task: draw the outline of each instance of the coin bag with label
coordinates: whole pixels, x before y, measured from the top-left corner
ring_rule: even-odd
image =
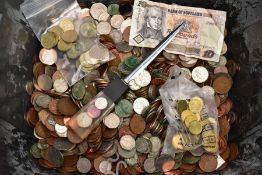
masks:
[[[193,150],[201,146],[206,152],[214,153],[218,152],[218,124],[217,119],[218,115],[217,108],[215,102],[214,95],[210,93],[203,93],[201,89],[194,83],[183,76],[178,76],[177,78],[168,80],[166,82],[160,89],[160,93],[162,100],[165,114],[170,124],[174,126],[173,128],[175,134],[167,134],[169,135],[173,135],[171,139],[168,142],[172,144],[171,151],[173,148],[176,152],[181,151]],[[179,67],[172,67],[171,69],[179,70]],[[171,72],[180,73],[177,71],[173,71]],[[198,142],[203,139],[202,143]]]

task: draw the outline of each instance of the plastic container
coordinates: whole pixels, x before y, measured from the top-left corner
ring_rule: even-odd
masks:
[[[262,39],[261,35],[262,25],[262,0],[207,0],[203,1],[199,0],[192,0],[188,1],[182,0],[163,0],[160,2],[175,3],[182,5],[209,8],[223,10],[227,11],[227,21],[226,26],[228,33],[226,40],[228,51],[225,57],[236,60],[241,68],[234,78],[234,84],[232,89],[230,95],[234,102],[233,111],[237,114],[237,118],[231,129],[229,136],[229,141],[234,141],[238,143],[240,147],[240,154],[237,160],[233,161],[221,174],[262,174],[261,157],[262,159],[262,120],[261,116],[262,104],[262,65]],[[1,26],[0,31],[1,38],[0,47],[1,62],[0,67],[0,117],[1,115],[0,124],[0,174],[54,174],[54,173],[41,168],[29,153],[30,147],[35,140],[33,134],[33,130],[26,125],[23,115],[29,103],[29,98],[24,89],[26,82],[32,79],[32,64],[34,61],[34,56],[39,49],[39,43],[37,39],[26,23],[24,18],[19,8],[22,1],[16,0],[0,1],[0,22]],[[81,1],[81,4],[91,4],[92,0]],[[107,4],[120,1],[109,1],[103,0]]]

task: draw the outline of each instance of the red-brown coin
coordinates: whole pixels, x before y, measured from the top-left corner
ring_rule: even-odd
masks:
[[[107,160],[103,157],[101,156],[97,158],[94,160],[94,167],[97,172],[101,173],[99,166],[101,162]]]
[[[49,111],[54,114],[57,115],[61,114],[60,113],[58,109],[58,101],[60,100],[56,99],[53,98],[50,102],[48,108],[49,106]]]
[[[140,173],[140,171],[139,173],[135,167],[128,166],[127,169],[128,173],[132,175],[139,175]]]
[[[193,172],[196,168],[196,164],[187,164],[183,163],[180,167],[180,169],[184,171],[185,172]]]
[[[123,125],[119,130],[118,134],[119,138],[120,138],[125,135],[130,135],[134,138],[136,138],[136,134],[133,133],[130,129],[129,125]]]
[[[198,166],[200,165],[197,165],[195,171],[197,173],[202,174],[206,173]]]
[[[215,91],[216,92],[220,94],[224,94],[228,92],[231,89],[232,85],[232,79],[230,75],[225,73],[217,73],[213,81],[213,87]]]
[[[166,154],[164,154],[160,155],[155,161],[155,165],[156,169],[157,170],[161,172],[167,172],[171,170],[172,170],[172,169],[175,164],[175,162],[171,156]]]
[[[43,63],[39,62],[38,62],[34,64],[33,67],[33,74],[36,78],[40,75],[44,74],[45,72],[45,65]]]
[[[61,167],[57,169],[59,171],[57,172],[64,173],[70,173],[78,171],[77,170],[76,166],[65,166]]]
[[[106,139],[114,138],[117,134],[118,133],[118,129],[116,128],[114,128],[110,129],[112,128],[108,128],[105,126],[102,127],[105,128],[102,133],[102,136]]]
[[[26,118],[27,122],[31,124],[33,126],[35,126],[39,120],[38,114],[36,110],[32,107],[32,108],[29,109],[26,114]]]
[[[60,99],[59,98],[58,105],[58,109],[60,113],[66,115],[71,116],[75,114],[75,113],[79,111],[79,108],[75,104],[70,97],[65,97]]]
[[[52,163],[47,160],[43,159],[39,159],[38,161],[39,165],[45,168],[50,169],[55,168],[55,167]]]
[[[227,161],[230,155],[230,149],[227,145],[227,147],[224,152],[221,152],[220,155],[223,159],[223,160]]]
[[[201,158],[198,164],[199,164],[199,167],[205,172],[212,172],[216,170],[217,164],[217,160],[215,155],[207,154],[203,154],[201,157]]]
[[[119,167],[119,173],[122,175],[130,175],[126,167],[122,164],[120,164]]]
[[[55,80],[63,78],[61,71],[59,71],[59,70],[55,72],[52,76],[53,81],[55,81]]]
[[[219,141],[219,150],[220,152],[224,152],[227,148],[227,141],[224,136],[220,136]]]
[[[79,158],[79,156],[77,155],[71,155],[69,156],[64,156],[64,162],[63,166],[66,167],[71,167],[77,164],[77,162]]]
[[[131,26],[129,26],[124,30],[123,35],[123,37],[124,41],[129,42],[129,39]]]
[[[230,155],[228,159],[230,161],[235,160],[239,154],[239,152],[238,145],[235,143],[229,143],[228,146],[230,150]]]
[[[138,134],[142,134],[145,129],[146,125],[146,123],[144,119],[144,118],[139,115],[136,115],[136,114],[131,118],[130,122],[129,127],[130,125],[130,129],[133,133]]]
[[[67,137],[70,142],[77,144],[78,143],[80,143],[84,140],[82,139],[78,136],[70,129],[68,127],[67,133]]]
[[[228,134],[230,130],[230,126],[229,122],[227,118],[227,116],[223,116],[218,118],[220,130],[220,136],[224,136]]]
[[[224,101],[226,112],[227,113],[229,113],[233,105],[233,103],[231,99],[227,98],[225,102]]]
[[[184,171],[179,169],[177,170],[172,170],[168,172],[165,172],[165,175],[180,175],[184,173]]]
[[[151,80],[151,84],[158,86],[162,85],[167,81],[165,79],[161,78],[155,78]]]
[[[39,136],[43,138],[47,138],[51,136],[50,131],[41,123],[43,122],[38,121],[35,127],[35,133]]]

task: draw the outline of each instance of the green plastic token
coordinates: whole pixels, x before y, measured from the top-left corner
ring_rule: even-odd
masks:
[[[85,87],[85,85],[83,81],[80,81],[78,82],[74,85],[72,89],[72,93],[73,97],[77,100],[79,100],[83,99],[84,96],[86,92]]]
[[[107,9],[108,14],[110,14],[112,16],[118,14],[119,14],[119,5],[117,4],[110,4]]]

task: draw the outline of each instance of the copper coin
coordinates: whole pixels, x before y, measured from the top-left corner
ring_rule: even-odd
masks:
[[[227,141],[224,136],[220,136],[219,141],[219,150],[220,152],[224,152],[227,148]]]
[[[39,165],[45,168],[50,169],[55,168],[55,167],[52,163],[47,160],[43,159],[39,159],[38,161]]]
[[[129,166],[128,165],[127,170],[129,173],[129,174],[134,175],[139,175],[140,174],[135,167],[131,167]]]
[[[125,135],[130,135],[135,138],[136,136],[137,135],[133,133],[130,129],[129,125],[123,125],[120,129],[119,127],[119,131],[118,134],[120,138]]]
[[[68,127],[67,133],[67,137],[70,142],[77,144],[78,143],[80,143],[84,140],[82,139],[77,135],[70,129]]]
[[[36,110],[32,107],[33,108],[31,108],[27,111],[26,116],[27,121],[33,125],[34,127],[36,125],[39,120],[38,114]]]
[[[78,171],[77,170],[76,166],[65,166],[61,167],[57,169],[59,171],[57,172],[64,173],[70,173]]]
[[[225,105],[226,113],[230,113],[229,112],[231,109],[233,105],[233,103],[231,99],[227,98],[225,102],[224,101]]]
[[[68,167],[76,165],[79,158],[79,156],[77,155],[71,155],[69,156],[64,156],[64,162],[63,166]]]
[[[144,118],[139,115],[136,114],[131,118],[130,123],[130,129],[133,133],[138,134],[144,133],[142,132],[144,131],[146,126],[146,122],[145,122]]]
[[[64,117],[65,116],[57,115],[53,115],[55,123],[60,124],[58,125],[64,126],[65,125],[64,120],[63,116]]]
[[[198,164],[199,164],[199,167],[205,172],[212,172],[216,170],[217,164],[217,160],[215,155],[207,154],[203,154],[201,157],[201,158]]]
[[[123,37],[124,41],[129,42],[129,39],[131,26],[129,26],[124,30],[123,35]]]
[[[34,64],[33,67],[33,75],[37,78],[39,77],[37,76],[44,74],[45,72],[45,65],[43,63],[39,62],[38,62]]]
[[[79,148],[79,153],[80,155],[85,153],[88,149],[88,142],[85,140],[83,141],[77,145],[78,150]]]
[[[223,116],[218,118],[220,130],[220,136],[224,136],[228,134],[230,130],[230,125],[228,120],[226,116]]]
[[[53,81],[55,81],[55,80],[63,78],[63,76],[61,72],[62,71],[57,70],[52,76]]]
[[[197,165],[195,171],[196,172],[200,174],[206,173]]]
[[[180,169],[184,171],[185,172],[193,172],[196,168],[196,164],[187,164],[183,163],[180,167]]]
[[[51,146],[49,147],[48,148],[48,155],[47,159],[48,158],[47,160],[53,164],[54,164],[55,167],[61,167],[63,164],[64,160],[63,156],[60,151]]]
[[[58,105],[58,109],[60,113],[66,115],[71,116],[75,114],[75,113],[79,111],[79,109],[75,104],[70,97],[65,97],[60,99],[59,98]]]
[[[179,169],[177,170],[172,170],[168,172],[165,172],[165,175],[180,175],[184,173],[184,171]]]
[[[130,175],[126,167],[122,164],[120,164],[119,167],[119,173],[122,175]]]
[[[230,155],[228,159],[230,161],[235,160],[239,154],[239,152],[238,145],[235,143],[229,143],[228,146],[230,150]]]
[[[162,154],[161,156],[156,159],[155,164],[156,170],[160,171],[161,172],[166,172],[171,170],[175,164],[175,162],[171,156],[170,155]]]
[[[104,159],[102,156],[99,157],[94,160],[94,167],[96,171],[101,173],[99,167],[100,163],[103,161],[105,161],[105,157]]]
[[[155,78],[151,80],[151,84],[158,86],[164,85],[163,84],[167,81],[165,79],[161,78]]]
[[[232,79],[230,75],[225,73],[217,73],[213,81],[213,85],[212,85],[215,91],[216,92],[220,94],[224,94],[228,92],[231,89],[232,85]]]
[[[56,99],[53,98],[50,102],[48,107],[50,112],[57,115],[60,114],[59,110],[58,109],[58,101],[60,100]]]
[[[50,133],[50,131],[41,123],[43,122],[38,121],[35,127],[35,131],[37,135],[43,138],[47,138],[51,136]]]
[[[109,139],[116,136],[118,132],[118,129],[116,128],[111,128],[113,129],[109,128],[106,127],[105,131],[104,129],[102,134],[104,138]]]
[[[220,156],[226,161],[229,159],[230,155],[230,148],[227,146],[225,150],[225,151],[220,153]]]

